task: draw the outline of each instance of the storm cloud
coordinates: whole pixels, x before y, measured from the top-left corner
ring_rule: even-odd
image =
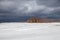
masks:
[[[6,18],[6,17],[3,16],[7,16],[7,18],[12,18],[12,17],[15,18],[16,17],[16,18],[21,16],[38,16],[43,14],[45,15],[46,14],[46,15],[60,15],[60,0],[0,0],[0,14],[1,16],[0,16],[1,19],[3,19]],[[9,16],[9,17],[8,17]]]

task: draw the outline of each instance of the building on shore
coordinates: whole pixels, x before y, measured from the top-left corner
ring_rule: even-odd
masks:
[[[60,19],[50,19],[46,18],[42,19],[33,17],[27,20],[28,23],[41,23],[52,22],[60,22]]]

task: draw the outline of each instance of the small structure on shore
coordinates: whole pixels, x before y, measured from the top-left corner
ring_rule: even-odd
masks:
[[[28,19],[27,22],[30,23],[39,23],[44,21],[38,18],[33,17],[33,18]]]
[[[42,19],[33,17],[27,20],[28,23],[41,23],[52,22],[60,22],[60,19],[50,19],[46,18]]]

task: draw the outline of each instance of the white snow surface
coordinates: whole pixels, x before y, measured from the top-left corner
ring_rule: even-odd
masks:
[[[0,23],[0,40],[60,40],[60,23]]]

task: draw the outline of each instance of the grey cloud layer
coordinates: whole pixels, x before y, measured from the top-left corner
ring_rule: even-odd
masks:
[[[53,13],[57,12],[55,13],[60,13],[60,12],[58,12],[60,9],[60,0],[0,0],[0,14],[4,13],[2,14],[6,13],[9,14],[13,15],[11,14],[22,15],[30,15],[31,13],[31,15],[43,13],[46,14],[46,13],[49,14]],[[39,11],[41,12],[38,12]],[[35,14],[35,12],[36,12],[36,13]]]
[[[40,4],[45,5],[51,7],[56,7],[60,6],[60,1],[58,0],[38,0],[37,3]]]

